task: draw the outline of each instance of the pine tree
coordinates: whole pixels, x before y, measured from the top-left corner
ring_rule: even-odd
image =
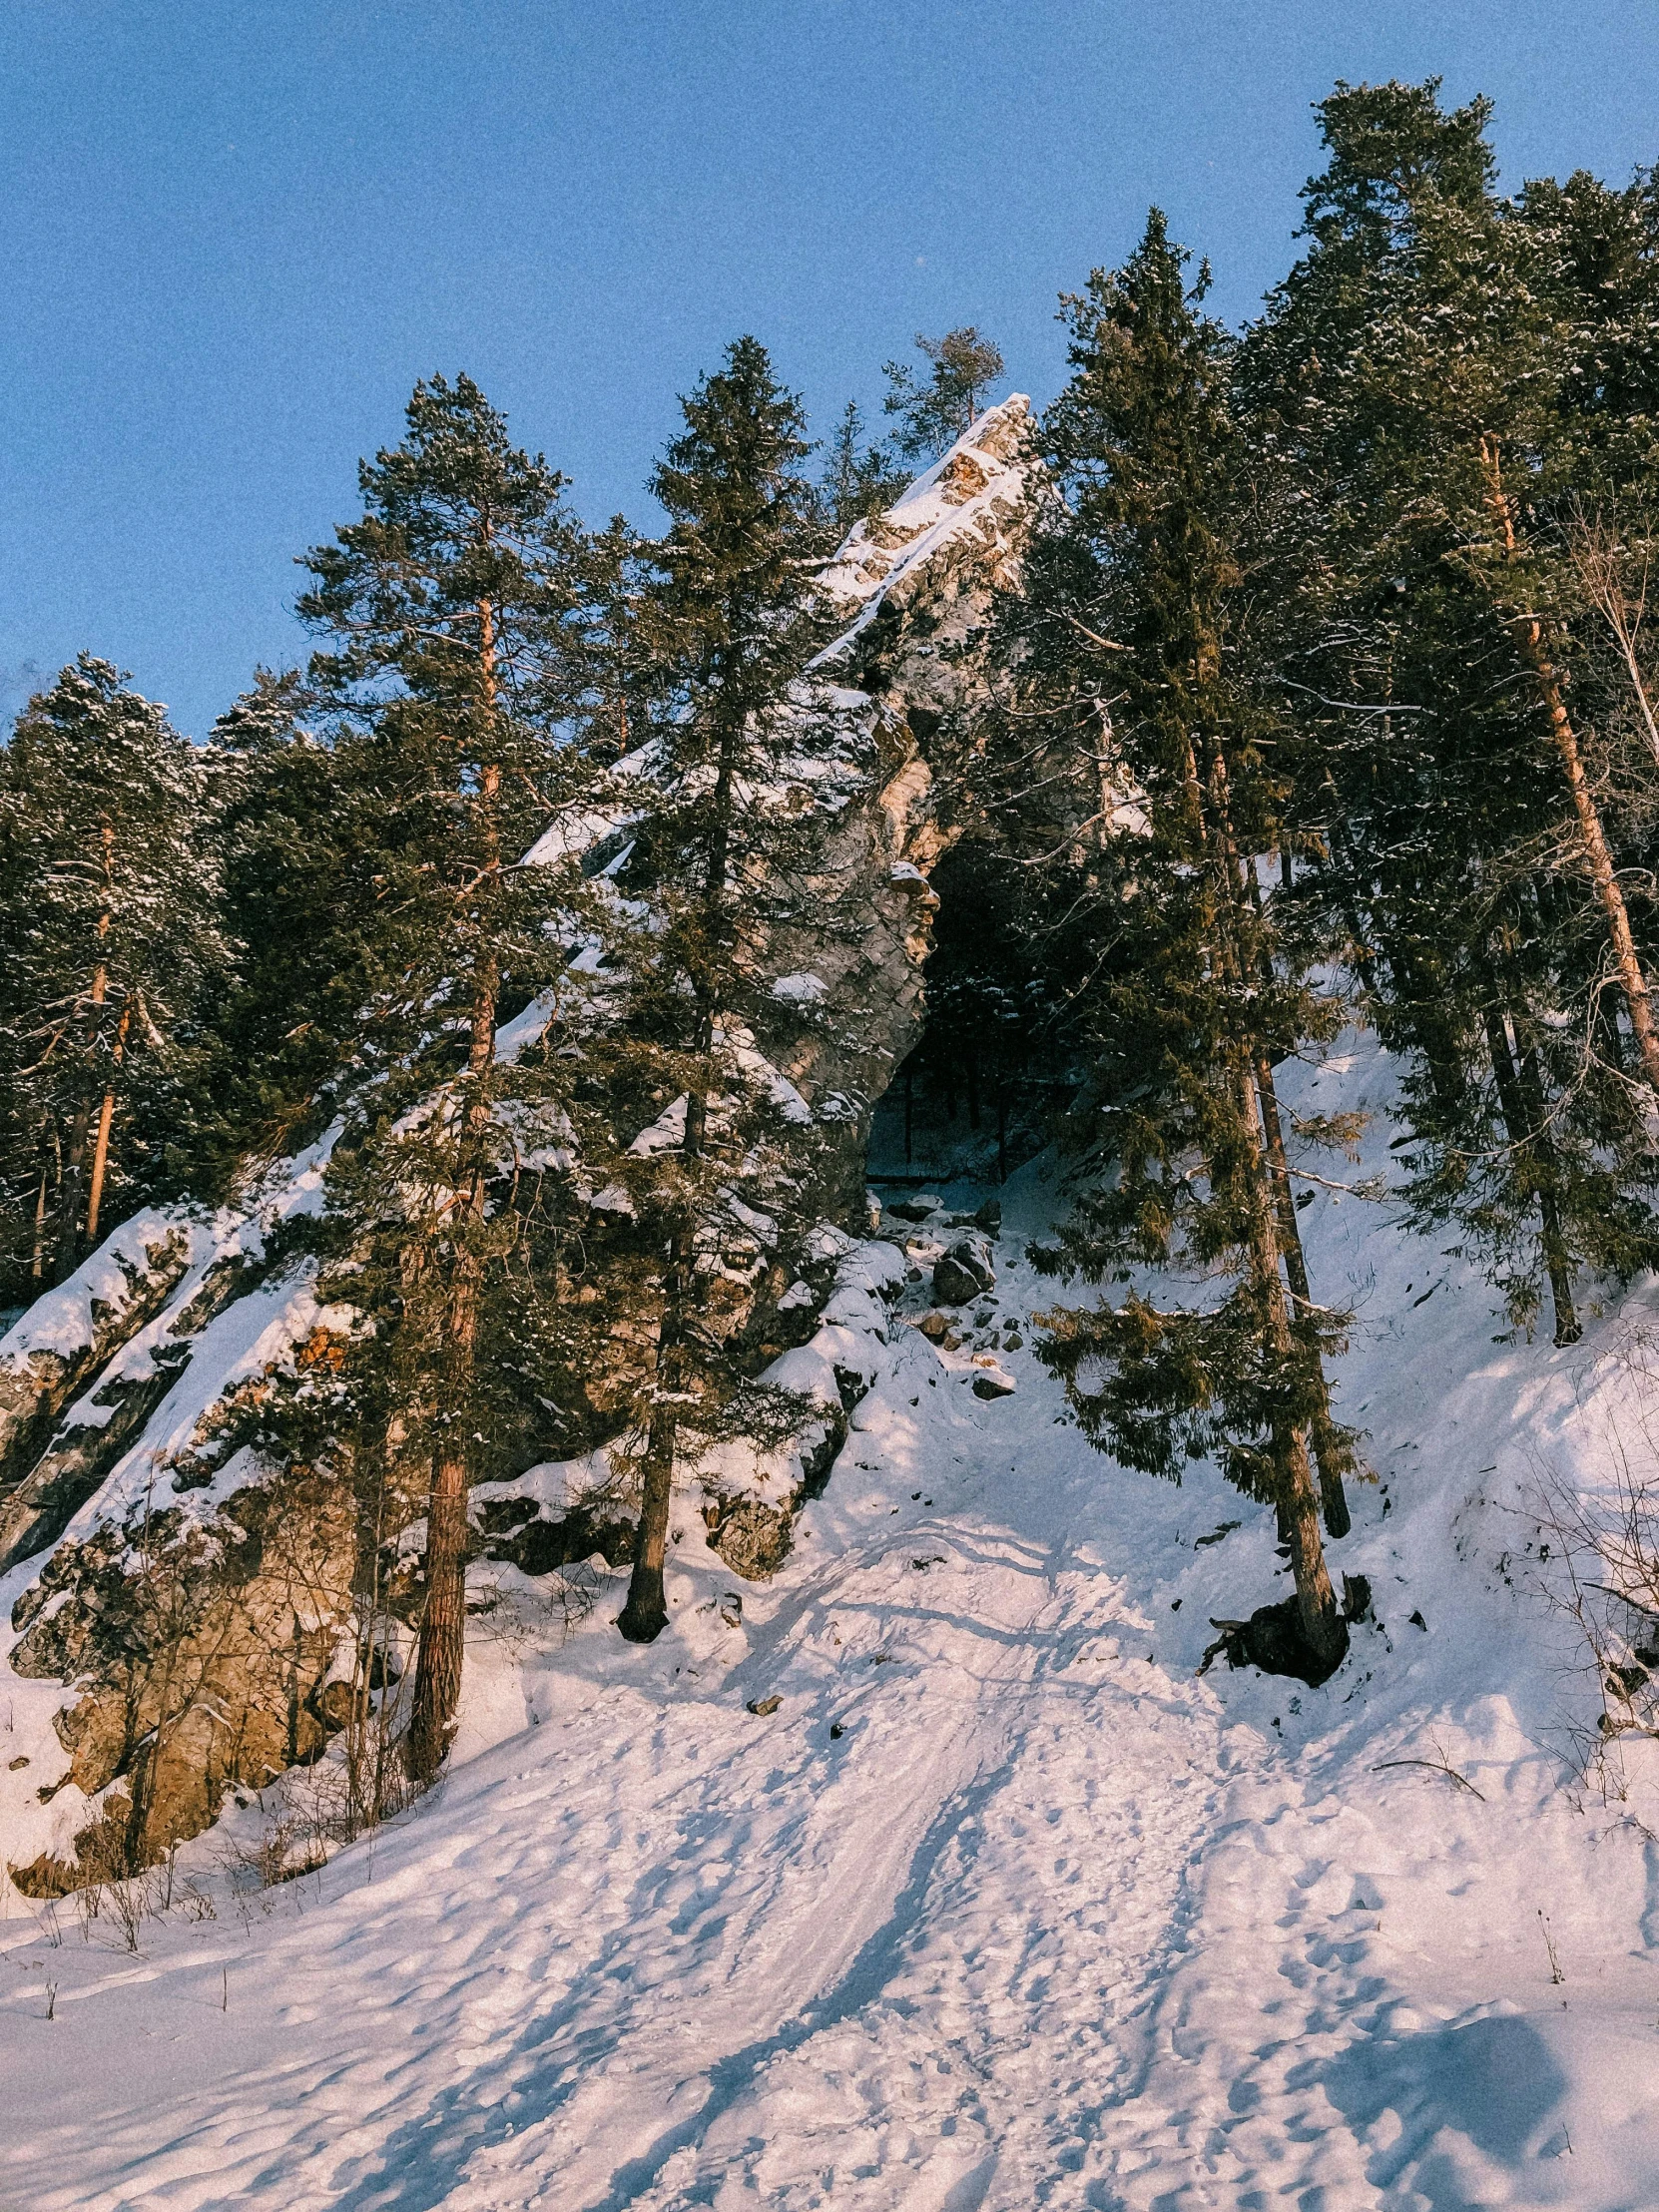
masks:
[[[882,365],[889,387],[882,410],[897,421],[892,440],[898,452],[910,460],[934,459],[964,434],[988,402],[991,384],[1003,373],[1004,362],[998,346],[971,324],[953,329],[935,341],[918,332],[915,343],[929,367],[923,378],[908,364],[892,360]]]
[[[830,444],[820,486],[830,536],[837,545],[857,522],[882,512],[897,496],[907,481],[906,474],[879,445],[866,442],[862,413],[855,400],[848,402]]]
[[[1547,1278],[1558,1343],[1579,1335],[1572,1277],[1580,1261],[1624,1273],[1646,1250],[1644,1105],[1631,1090],[1606,985],[1627,999],[1639,1067],[1646,981],[1604,823],[1563,698],[1577,654],[1540,611],[1561,598],[1520,534],[1508,453],[1530,453],[1525,492],[1536,499],[1565,460],[1560,397],[1575,375],[1559,263],[1542,225],[1495,201],[1484,101],[1446,115],[1430,84],[1339,88],[1320,110],[1330,161],[1306,191],[1308,249],[1244,348],[1242,387],[1261,466],[1276,482],[1257,554],[1287,717],[1302,735],[1291,840],[1309,863],[1299,896],[1329,920],[1333,949],[1356,964],[1383,1039],[1408,1055],[1406,1194],[1424,1228],[1454,1221],[1483,1253],[1517,1320],[1529,1326]],[[1578,846],[1578,885],[1555,861]],[[1605,1048],[1574,1054],[1573,1039],[1601,1036]]]
[[[344,838],[347,820],[335,754],[306,724],[318,707],[296,670],[276,675],[261,669],[254,684],[215,725],[204,759],[215,799],[215,837],[221,858],[226,925],[239,949],[234,978],[215,1023],[220,1126],[213,1181],[228,1184],[253,1156],[265,1158],[316,1135],[335,1101],[335,1081],[348,1054],[364,994],[363,947],[374,931],[374,892]]]
[[[1276,849],[1284,794],[1264,745],[1274,728],[1255,695],[1233,535],[1241,447],[1229,400],[1232,344],[1200,310],[1209,273],[1192,288],[1156,210],[1133,258],[1068,303],[1073,379],[1044,422],[1045,449],[1068,502],[1045,525],[1070,544],[1035,559],[1028,590],[1059,580],[1058,625],[1073,636],[1070,672],[1051,656],[1039,676],[1062,727],[1078,727],[1073,702],[1111,699],[1115,743],[1134,796],[1133,825],[1100,853],[1100,956],[1083,1014],[1091,1061],[1085,1145],[1105,1171],[1039,1264],[1092,1283],[1127,1282],[1136,1266],[1193,1271],[1218,1289],[1188,1306],[1162,1306],[1147,1292],[1049,1315],[1043,1357],[1063,1378],[1086,1433],[1129,1465],[1177,1478],[1184,1458],[1214,1455],[1238,1486],[1275,1506],[1294,1569],[1301,1661],[1320,1679],[1341,1660],[1348,1638],[1326,1565],[1308,1437],[1318,1434],[1331,1522],[1347,1526],[1341,1486],[1353,1442],[1331,1417],[1322,1358],[1340,1339],[1344,1317],[1313,1304],[1295,1235],[1295,1200],[1272,1091],[1273,1062],[1332,1035],[1343,1010],[1301,971],[1262,893],[1257,855]],[[1304,1137],[1340,1141],[1353,1132],[1307,1124]]]
[[[403,442],[360,466],[364,516],[304,560],[315,581],[298,603],[302,617],[335,642],[312,660],[310,682],[332,714],[337,780],[353,849],[375,896],[375,925],[363,959],[371,996],[355,1111],[330,1166],[331,1203],[344,1251],[331,1278],[371,1324],[355,1348],[364,1399],[390,1403],[406,1454],[416,1442],[428,1457],[423,1611],[406,1760],[417,1781],[437,1772],[454,1726],[463,1662],[468,1491],[476,1467],[500,1434],[503,1398],[522,1410],[549,1394],[565,1320],[555,1289],[569,1166],[568,1067],[551,1044],[573,929],[565,899],[580,892],[574,867],[520,865],[560,807],[581,799],[589,769],[577,748],[563,741],[584,662],[576,624],[583,546],[560,504],[561,477],[510,442],[505,422],[467,376],[416,385]],[[525,1009],[527,1049],[501,1050],[502,1020]]]
[[[200,756],[112,665],[85,653],[25,709],[0,762],[0,875],[6,886],[3,1022],[13,1102],[11,1127],[33,1156],[11,1165],[27,1210],[30,1279],[66,1274],[97,1241],[112,1212],[177,1191],[190,1147],[190,1077],[203,1049],[202,1021],[209,1001],[224,985],[228,949],[220,931],[206,780]]]
[[[621,1630],[632,1641],[651,1641],[666,1622],[663,1573],[676,1450],[684,1429],[706,1434],[744,1378],[707,1307],[721,1233],[718,1218],[737,1173],[753,1173],[766,1132],[745,1102],[742,1041],[757,999],[756,944],[804,822],[783,783],[790,753],[812,746],[812,705],[792,689],[826,630],[812,587],[819,526],[814,488],[801,469],[811,449],[799,400],[778,383],[765,348],[746,336],[682,404],[686,428],[669,446],[651,485],[671,524],[656,550],[657,577],[646,618],[671,708],[660,725],[661,756],[651,787],[640,794],[636,880],[655,904],[658,926],[636,947],[631,1031],[647,1064],[637,1080],[670,1114],[633,1154],[636,1202],[662,1257],[655,1362],[640,1419],[646,1431],[638,1547]],[[750,1392],[751,1418],[765,1410]]]

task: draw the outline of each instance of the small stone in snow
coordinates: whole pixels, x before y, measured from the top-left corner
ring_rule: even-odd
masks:
[[[941,1210],[943,1201],[935,1194],[921,1193],[910,1197],[887,1201],[886,1211],[899,1219],[912,1224],[923,1222],[932,1214]]]
[[[982,1369],[975,1373],[971,1386],[974,1396],[986,1401],[998,1399],[1014,1392],[1016,1385],[1013,1378],[994,1370]]]
[[[961,1305],[980,1300],[994,1287],[995,1279],[988,1242],[980,1233],[971,1233],[956,1240],[935,1264],[933,1278],[935,1298],[944,1305]]]

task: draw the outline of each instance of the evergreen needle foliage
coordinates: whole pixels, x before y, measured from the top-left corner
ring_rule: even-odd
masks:
[[[821,451],[763,345],[743,336],[689,394],[651,481],[661,532],[577,523],[559,477],[464,375],[416,384],[399,441],[361,464],[359,515],[304,557],[299,610],[318,647],[305,671],[261,671],[197,749],[111,665],[85,654],[25,709],[0,759],[0,1301],[33,1298],[148,1203],[257,1204],[272,1161],[316,1147],[324,1209],[270,1241],[268,1264],[310,1274],[316,1327],[216,1414],[212,1447],[349,1494],[357,1526],[358,1716],[391,1688],[389,1615],[419,1639],[395,1777],[384,1708],[362,1818],[438,1773],[458,1714],[476,1486],[547,1460],[609,1454],[612,1558],[635,1547],[622,1634],[660,1633],[675,1482],[727,1452],[793,1450],[836,1417],[763,1379],[794,1325],[820,1212],[857,1221],[856,1168],[830,1098],[801,1096],[831,1021],[806,968],[832,946],[843,1064],[874,1066],[878,1018],[847,980],[881,975],[895,937],[866,875],[895,747],[914,788],[896,806],[944,903],[909,910],[900,1003],[928,928],[927,1022],[900,1085],[966,1116],[995,1172],[1057,1133],[1079,1195],[1043,1265],[1063,1283],[1041,1347],[1092,1441],[1167,1479],[1205,1457],[1274,1511],[1295,1577],[1290,1663],[1323,1677],[1347,1642],[1326,1557],[1364,1470],[1329,1378],[1353,1319],[1309,1273],[1300,1203],[1359,1143],[1354,1119],[1289,1114],[1281,1072],[1370,1023],[1399,1075],[1389,1198],[1487,1270],[1508,1329],[1571,1344],[1608,1288],[1659,1262],[1659,690],[1650,613],[1659,517],[1659,186],[1575,176],[1498,193],[1485,101],[1447,110],[1434,83],[1335,87],[1292,267],[1241,333],[1205,312],[1207,281],[1154,213],[1129,260],[1063,300],[1070,377],[1035,433],[1017,530],[994,489],[995,603],[962,533],[919,593],[898,580],[830,666],[829,556],[852,532],[865,575],[975,487],[964,466],[890,514],[910,466],[936,461],[987,407],[1004,362],[966,323],[885,366],[884,443],[850,404]]]
[[[795,1180],[777,1136],[778,1108],[754,1093],[742,1059],[766,990],[759,963],[761,938],[789,902],[792,859],[802,850],[822,715],[802,672],[829,633],[814,585],[819,534],[816,491],[801,469],[811,450],[799,401],[778,382],[764,346],[745,336],[682,404],[685,429],[668,447],[651,486],[671,523],[659,546],[643,620],[668,698],[650,787],[639,792],[635,866],[625,880],[650,894],[658,925],[631,945],[630,1018],[634,1084],[671,1105],[655,1139],[636,1140],[635,1203],[655,1225],[662,1267],[654,1365],[642,1394],[644,1493],[634,1573],[621,1625],[630,1639],[651,1640],[666,1620],[662,1577],[675,1455],[685,1430],[707,1438],[738,1417],[763,1417],[709,1296],[735,1177],[787,1214]]]
[[[990,389],[1005,367],[997,345],[971,324],[952,329],[936,341],[918,332],[914,343],[928,366],[924,376],[909,364],[893,360],[882,365],[889,388],[883,400],[883,411],[897,422],[891,438],[898,453],[912,461],[938,457],[962,435],[989,402]]]
[[[1191,288],[1156,209],[1134,257],[1067,303],[1073,377],[1044,424],[1045,448],[1065,499],[1048,510],[1048,544],[1031,567],[1025,622],[1047,649],[1013,661],[1031,701],[1098,746],[1105,730],[1076,704],[1110,710],[1115,772],[1133,794],[1132,824],[1103,856],[1095,900],[1102,944],[1080,1006],[1087,1063],[1086,1144],[1102,1170],[1042,1266],[1096,1283],[1130,1283],[1137,1268],[1192,1276],[1195,1294],[1185,1305],[1134,1287],[1118,1302],[1056,1311],[1045,1348],[1091,1437],[1126,1463],[1175,1478],[1185,1459],[1214,1455],[1246,1492],[1275,1504],[1294,1565],[1303,1634],[1317,1663],[1329,1669],[1347,1641],[1323,1555],[1307,1438],[1317,1436],[1328,1518],[1347,1528],[1342,1482],[1353,1449],[1329,1413],[1322,1358],[1340,1341],[1344,1320],[1311,1302],[1296,1240],[1294,1192],[1274,1095],[1273,1063],[1329,1040],[1342,1007],[1312,980],[1282,931],[1257,855],[1277,849],[1287,789],[1272,759],[1277,729],[1254,684],[1239,553],[1242,446],[1231,408],[1232,342],[1201,310],[1208,273]]]
[[[85,654],[22,713],[0,763],[0,1048],[5,1076],[6,1260],[12,1281],[39,1287],[68,1273],[99,1240],[100,1225],[121,1219],[142,1198],[175,1195],[191,1156],[197,1092],[230,956],[220,909],[221,875],[211,838],[203,845],[210,790],[201,757],[110,663]]]

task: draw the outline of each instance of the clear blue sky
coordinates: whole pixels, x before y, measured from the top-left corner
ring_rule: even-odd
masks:
[[[1152,199],[1215,265],[1219,310],[1240,319],[1288,262],[1299,187],[1318,161],[1311,106],[1335,81],[1443,74],[1448,99],[1491,93],[1505,182],[1585,165],[1616,181],[1659,157],[1659,0],[0,0],[0,703],[9,708],[83,646],[121,662],[197,736],[264,662],[300,659],[292,556],[354,513],[356,455],[394,438],[414,378],[463,366],[572,480],[579,512],[649,511],[641,486],[684,390],[740,330],[761,335],[824,429],[850,395],[877,409],[880,363],[926,331],[974,320],[1001,340],[1015,385],[1047,397],[1061,368],[1054,296],[1130,247]]]

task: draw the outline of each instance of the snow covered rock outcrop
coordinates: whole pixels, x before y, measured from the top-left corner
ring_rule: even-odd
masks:
[[[807,879],[803,918],[777,928],[768,952],[778,1021],[759,1041],[812,1106],[821,1125],[836,1127],[819,1200],[823,1211],[846,1223],[860,1214],[870,1115],[920,1031],[925,963],[937,900],[927,878],[956,833],[944,791],[971,736],[972,710],[981,680],[971,647],[988,618],[993,590],[1012,578],[1022,547],[1028,472],[1029,402],[1018,394],[989,411],[884,514],[856,525],[823,583],[847,627],[819,658],[812,673],[830,682],[846,758],[860,765],[846,804],[830,820]]]
[[[994,1288],[995,1280],[990,1241],[984,1234],[970,1233],[956,1239],[935,1264],[933,1274],[934,1294],[941,1304],[958,1305],[968,1303]]]
[[[0,1645],[9,1696],[34,1748],[5,1769],[0,1830],[13,1879],[30,1894],[50,1895],[129,1863],[140,1826],[155,1849],[208,1825],[229,1787],[258,1784],[320,1749],[326,1733],[312,1706],[352,1607],[353,1549],[348,1513],[310,1467],[261,1468],[236,1437],[278,1372],[328,1360],[342,1320],[317,1307],[306,1268],[274,1264],[283,1224],[319,1202],[320,1147],[275,1172],[248,1213],[137,1217],[0,1340],[0,1375],[41,1375],[44,1352],[59,1363],[60,1414],[0,1496]]]
[[[120,1227],[70,1281],[35,1304],[0,1343],[0,1675],[31,1748],[0,1773],[0,1860],[31,1893],[45,1896],[156,1854],[214,1821],[227,1797],[318,1756],[339,1723],[338,1653],[361,1634],[362,1587],[392,1558],[382,1600],[411,1619],[420,1595],[395,1528],[365,1537],[348,1500],[314,1466],[272,1463],[249,1445],[265,1395],[325,1368],[351,1318],[319,1307],[309,1264],[293,1257],[282,1223],[318,1206],[327,1140],[266,1176],[241,1211],[146,1213]],[[767,1011],[726,1043],[740,1079],[771,1099],[797,1151],[797,1219],[822,1225],[792,1238],[735,1184],[712,1311],[758,1379],[801,1396],[814,1410],[788,1444],[769,1450],[722,1443],[685,1472],[700,1488],[706,1540],[735,1575],[768,1577],[790,1553],[798,1507],[823,1484],[885,1346],[885,1304],[903,1274],[896,1254],[849,1238],[867,1224],[862,1175],[871,1111],[918,1035],[934,898],[927,875],[955,832],[939,793],[973,719],[975,634],[1020,554],[1028,404],[1018,396],[989,411],[883,515],[856,527],[824,583],[845,627],[805,676],[816,732],[780,796],[814,826],[809,862],[763,947]],[[476,1556],[534,1580],[589,1557],[627,1558],[638,1506],[632,1462],[609,1450],[475,1489]],[[499,1039],[505,1053],[535,1027],[534,1007]],[[596,817],[573,832],[595,843],[617,828]]]
[[[794,1516],[805,1499],[822,1491],[846,1434],[848,1418],[883,1364],[889,1340],[887,1305],[898,1296],[906,1276],[903,1256],[889,1244],[856,1242],[830,1224],[821,1222],[810,1243],[806,1261],[817,1286],[803,1277],[786,1309],[818,1324],[804,1343],[780,1354],[756,1379],[799,1399],[808,1410],[788,1438],[769,1447],[745,1437],[713,1443],[684,1469],[687,1482],[699,1493],[708,1543],[737,1574],[754,1581],[770,1577],[790,1554]],[[537,1465],[513,1480],[473,1485],[470,1509],[480,1558],[507,1561],[534,1576],[598,1554],[617,1567],[633,1556],[635,1471],[623,1448],[610,1444],[577,1459]]]
[[[81,1382],[102,1368],[156,1313],[185,1274],[192,1246],[189,1227],[148,1208],[120,1227],[65,1284],[39,1298],[0,1343],[0,1561],[15,1548],[21,1528],[17,1496],[38,1461],[46,1434]]]
[[[847,1433],[847,1420],[883,1366],[889,1337],[887,1304],[898,1296],[906,1274],[902,1255],[889,1244],[855,1244],[824,1224],[818,1244],[836,1260],[830,1294],[822,1311],[820,1327],[806,1345],[784,1355],[763,1373],[762,1380],[811,1401],[817,1413],[787,1445],[769,1452],[745,1440],[721,1447],[699,1466],[708,1542],[735,1571],[752,1580],[774,1574],[792,1549],[794,1516],[805,1499],[822,1492]]]

